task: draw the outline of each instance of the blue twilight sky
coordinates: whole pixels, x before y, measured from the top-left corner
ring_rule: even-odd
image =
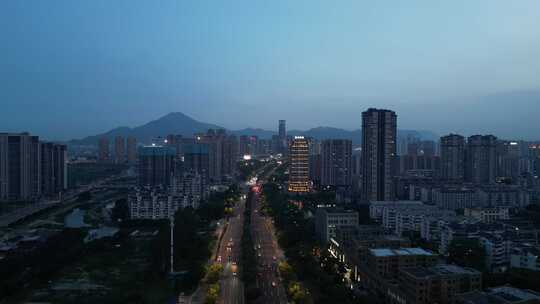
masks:
[[[540,0],[368,1],[313,1],[288,0],[258,1],[162,0],[158,1],[114,0],[2,0],[0,4],[0,130],[18,131],[26,130],[51,139],[64,139],[94,134],[118,126],[135,126],[174,111],[180,111],[197,119],[235,129],[247,127],[277,128],[277,119],[287,119],[289,128],[303,129],[322,125],[353,129],[360,128],[362,111],[369,107],[388,107],[398,112],[400,128],[423,129],[439,132],[491,132],[503,137],[540,138]]]

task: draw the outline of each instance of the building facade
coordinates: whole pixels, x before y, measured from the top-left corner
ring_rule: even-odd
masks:
[[[393,179],[393,175],[395,171],[396,143],[397,137],[397,117],[394,111],[386,110],[381,110],[372,108],[362,113],[362,199],[365,201],[376,201],[391,200],[394,198]]]
[[[39,137],[30,135],[29,133],[0,133],[0,200],[9,200],[13,201],[22,200],[33,200],[39,198],[41,194],[42,185],[41,176],[41,158]]]
[[[321,175],[320,182],[321,186],[348,187],[351,185],[352,168],[352,141],[348,140],[331,139],[322,141],[321,148]]]
[[[492,135],[488,135],[484,136],[480,135],[469,136],[467,144],[466,171],[466,180],[472,183],[479,184],[490,184],[495,183],[497,175],[497,138]]]
[[[137,141],[135,137],[131,136],[127,138],[126,152],[127,151],[126,155],[127,161],[130,164],[135,164],[137,160]]]
[[[465,177],[465,140],[463,136],[455,134],[451,134],[446,136],[441,137],[441,177],[446,180],[459,181],[463,181]]]
[[[309,141],[302,136],[296,136],[291,143],[289,151],[289,181],[288,188],[289,192],[298,193],[304,193],[309,192],[310,188],[309,173]]]
[[[174,148],[163,146],[151,145],[153,146],[145,146],[140,148],[138,152],[138,184],[142,187],[146,186],[155,187],[159,186],[168,187],[171,183],[171,179],[174,173],[174,161],[176,153]]]
[[[110,153],[109,140],[107,137],[103,137],[99,139],[98,146],[98,161],[103,162],[109,162],[110,160]]]
[[[357,212],[331,208],[318,208],[316,214],[316,234],[319,240],[323,244],[327,244],[331,238],[335,238],[337,230],[341,229],[345,229],[349,227],[358,227],[359,221],[358,214]]]
[[[288,144],[286,128],[286,121],[284,120],[279,120],[278,125],[278,138],[279,142],[278,145],[279,153],[285,153],[287,152]]]
[[[56,196],[60,193],[64,192],[67,188],[67,146],[48,142],[46,143],[41,143],[40,152],[41,156],[40,160],[41,164],[41,188],[42,195],[52,197]]]
[[[114,146],[115,148],[115,152],[114,159],[116,164],[122,164],[126,162],[126,143],[124,137],[120,136],[116,136],[115,138],[115,142]]]

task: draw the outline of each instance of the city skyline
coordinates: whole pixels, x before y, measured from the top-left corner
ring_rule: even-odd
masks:
[[[377,1],[354,0],[196,1],[159,0],[25,1],[0,1],[0,123],[0,303],[29,303],[326,304],[427,304],[540,303],[540,59],[540,0]]]
[[[400,113],[400,126],[407,129],[426,129],[438,133],[484,134],[491,132],[502,138],[538,139],[533,126],[540,113],[540,66],[535,54],[540,53],[540,22],[537,13],[540,3],[533,1],[508,2],[502,1],[453,2],[441,4],[401,2],[390,4],[367,4],[363,2],[343,2],[338,5],[314,1],[308,3],[281,1],[265,4],[239,2],[232,4],[163,1],[159,7],[141,2],[96,2],[75,4],[68,1],[29,3],[9,1],[2,4],[1,16],[8,26],[2,28],[7,46],[0,51],[2,67],[0,77],[5,85],[0,96],[4,106],[0,114],[4,129],[8,131],[26,130],[47,138],[63,140],[93,135],[118,126],[135,126],[171,112],[180,111],[204,121],[212,122],[233,130],[249,127],[274,129],[276,119],[289,120],[289,129],[304,129],[320,126],[359,129],[361,112],[370,107],[388,108]]]

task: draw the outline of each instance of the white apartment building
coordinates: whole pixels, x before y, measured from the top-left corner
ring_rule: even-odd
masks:
[[[402,205],[396,205],[383,208],[382,223],[383,227],[393,231],[396,235],[401,236],[404,231],[412,231],[421,232],[421,229],[424,218],[429,217],[442,219],[456,216],[455,212],[450,210],[442,210],[434,206],[420,204],[422,205],[409,205],[406,204]]]
[[[503,207],[495,207],[491,208],[465,208],[464,213],[465,217],[470,217],[478,220],[484,223],[493,223],[499,220],[506,220],[510,218],[509,213],[509,208]]]
[[[370,214],[370,218],[379,221],[381,221],[383,216],[383,212],[384,208],[388,207],[401,206],[424,206],[423,202],[419,201],[373,201],[369,203]]]

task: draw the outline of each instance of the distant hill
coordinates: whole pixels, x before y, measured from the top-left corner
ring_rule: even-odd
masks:
[[[186,137],[191,137],[195,133],[205,132],[209,129],[223,128],[217,125],[198,121],[180,112],[173,112],[141,126],[133,128],[125,127],[119,127],[104,133],[80,139],[70,141],[69,145],[83,145],[88,146],[97,145],[99,138],[106,137],[111,141],[117,136],[121,136],[125,137],[132,136],[136,138],[138,142],[149,143],[153,138],[170,134],[180,134]],[[315,138],[319,140],[332,138],[341,139],[348,139],[352,140],[354,144],[360,144],[361,138],[361,129],[351,131],[332,127],[317,127],[305,131],[295,130],[288,131],[288,134],[293,136],[297,135],[301,135]],[[269,139],[278,132],[256,128],[247,128],[239,130],[228,130],[229,133],[239,136],[244,135],[254,135],[260,138]],[[404,130],[398,130],[398,139],[404,136],[413,135],[425,139],[436,139],[437,135],[428,131]]]
[[[106,137],[111,140],[116,136],[123,136],[125,137],[132,136],[136,138],[138,142],[149,143],[154,138],[158,136],[165,136],[169,134],[181,134],[182,136],[191,137],[195,133],[205,132],[209,129],[223,128],[219,126],[198,121],[180,112],[172,112],[158,119],[138,127],[133,128],[125,127],[121,127],[113,129],[105,133],[87,137],[82,139],[69,141],[69,144],[74,145],[97,145],[99,138]]]

